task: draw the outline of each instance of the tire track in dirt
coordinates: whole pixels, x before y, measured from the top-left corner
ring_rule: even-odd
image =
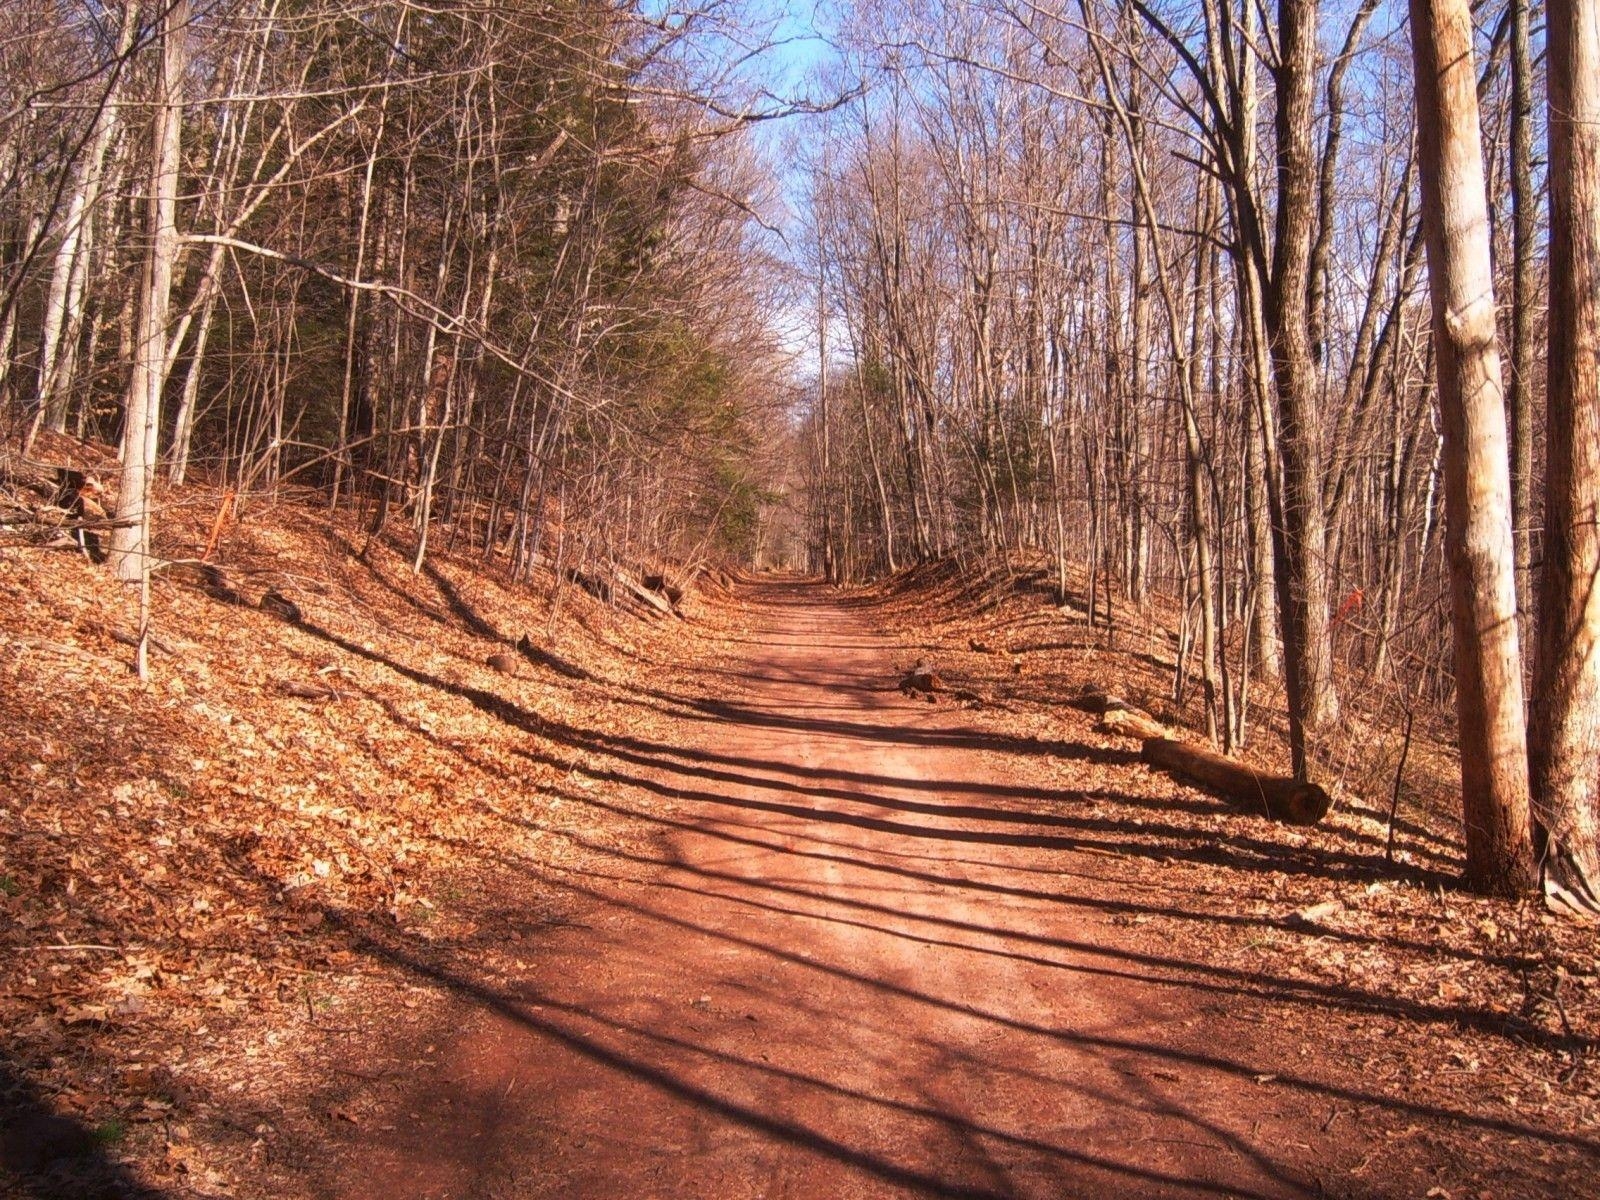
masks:
[[[1376,1132],[1350,1120],[1329,1135],[1323,1103],[1273,1081],[1277,1065],[1241,1029],[1205,1012],[1181,980],[1181,946],[1171,973],[1129,968],[1129,930],[1049,896],[1047,871],[1103,872],[1106,859],[1052,845],[1047,818],[1028,811],[1026,774],[963,712],[907,700],[891,690],[893,645],[825,590],[797,583],[747,586],[752,630],[726,697],[699,707],[720,720],[681,721],[684,743],[633,756],[634,785],[607,797],[657,827],[654,858],[616,849],[617,871],[575,872],[568,885],[585,901],[584,927],[559,930],[514,985],[473,985],[469,970],[444,978],[462,998],[435,1071],[341,1156],[328,1191],[347,1196],[779,1197],[1376,1196],[1346,1173]]]

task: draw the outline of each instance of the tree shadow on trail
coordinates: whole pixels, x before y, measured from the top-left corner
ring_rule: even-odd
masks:
[[[1401,872],[1379,855],[1312,847],[1293,848],[1240,833],[1200,836],[1194,830],[1165,822],[1109,816],[1064,814],[1003,807],[991,802],[996,798],[1073,807],[1093,802],[1163,811],[1220,814],[1230,811],[1228,805],[1106,792],[1061,792],[988,783],[898,778],[725,755],[580,728],[534,713],[491,691],[441,679],[307,622],[302,628],[350,653],[387,667],[420,684],[454,695],[517,729],[571,749],[602,755],[640,768],[640,772],[605,770],[592,772],[597,779],[674,798],[910,837],[1060,851],[1097,850],[1162,862],[1179,861],[1246,872],[1289,872],[1336,881],[1367,882],[1404,875],[1430,887],[1455,888],[1455,878],[1415,868]],[[685,777],[744,790],[830,799],[948,821],[977,821],[1071,832],[1027,833],[897,821],[874,815],[728,794],[680,784]],[[1020,741],[960,731],[887,731],[950,737],[950,745],[990,750]],[[1062,758],[1075,752],[1113,764],[1137,760],[1128,752],[1064,743],[1021,743],[1053,747]],[[942,804],[883,794],[897,790],[982,796],[988,804]],[[832,730],[839,722],[775,716],[756,723]],[[845,721],[852,736],[866,736],[873,727]],[[524,750],[530,759],[567,767],[571,764]],[[739,705],[733,712],[759,719],[769,716]],[[1115,834],[1107,840],[1072,835]],[[1166,839],[1148,845],[1132,838]],[[651,777],[654,772],[666,776],[668,784]]]
[[[563,886],[587,906],[610,914],[605,927],[657,963],[680,952],[694,962],[694,941],[748,953],[860,994],[859,1011],[904,1005],[980,1023],[1085,1055],[1113,1070],[1126,1084],[1113,1093],[1082,1079],[1063,1079],[1023,1065],[987,1064],[992,1071],[1075,1093],[1079,1102],[1113,1112],[1126,1109],[1180,1122],[1199,1135],[1227,1144],[1267,1182],[1265,1191],[1141,1164],[1128,1155],[1099,1155],[951,1108],[936,1096],[860,1090],[828,1074],[772,1063],[767,1054],[731,1050],[723,1039],[663,1009],[638,1016],[596,1001],[580,977],[498,985],[475,977],[464,947],[425,943],[332,906],[323,909],[328,925],[348,934],[356,951],[448,992],[465,1006],[510,1025],[512,1040],[497,1038],[497,1055],[539,1062],[541,1075],[566,1078],[559,1055],[687,1109],[701,1119],[736,1128],[923,1195],[995,1198],[1019,1194],[1002,1180],[972,1182],[973,1156],[943,1156],[935,1170],[914,1165],[914,1149],[885,1150],[867,1133],[890,1120],[909,1120],[943,1138],[981,1146],[1048,1165],[1066,1193],[1138,1197],[1152,1192],[1255,1197],[1321,1194],[1290,1165],[1304,1161],[1290,1152],[1279,1155],[1218,1125],[1166,1088],[1139,1088],[1144,1078],[1177,1079],[1174,1073],[1257,1084],[1264,1064],[1153,1041],[1020,1019],[733,931],[738,926],[717,925],[706,904],[751,902],[713,890],[687,889],[697,919],[625,896],[630,880],[593,876]],[[1594,1142],[1518,1123],[1278,1072],[1272,1084],[1307,1103],[1314,1100],[1392,1113],[1396,1121],[1426,1120],[1593,1153]],[[809,988],[784,989],[780,998],[801,1029],[849,1020],[849,1009],[803,1012]],[[399,1111],[442,1104],[446,1113],[457,1105],[435,1080],[415,1084],[420,1099],[400,1098]],[[494,1147],[478,1141],[457,1168],[469,1176],[488,1169]],[[439,1030],[455,1037],[467,1022],[456,1012],[439,1017]],[[824,1101],[836,1118],[819,1125],[805,1099]],[[1347,1197],[1390,1195],[1381,1184],[1369,1191],[1346,1181]],[[1113,969],[1073,963],[1069,969],[1110,975]],[[820,920],[815,913],[779,908],[779,914]],[[758,1045],[771,1049],[777,1032],[765,1030]],[[866,929],[899,937],[906,934],[866,922]],[[444,1154],[456,1139],[430,1140]],[[524,872],[530,864],[512,860],[503,865]],[[619,934],[618,918],[639,926]]]
[[[587,869],[563,870],[563,889],[584,905],[610,912],[596,955],[613,979],[621,968],[602,953],[624,936],[642,957],[670,955],[677,939],[696,938],[860,992],[863,1012],[911,1005],[1110,1061],[1127,1057],[1146,1065],[1125,1091],[1081,1090],[1082,1102],[1118,1111],[1134,1096],[1213,1141],[1233,1136],[1148,1078],[1214,1078],[1257,1086],[1263,1073],[1293,1096],[1493,1135],[1520,1137],[1588,1155],[1600,1150],[1593,1141],[1470,1110],[1274,1071],[1280,1064],[996,1012],[904,982],[906,976],[800,954],[736,916],[719,921],[719,906],[991,957],[1000,962],[1165,988],[1188,989],[1229,1007],[1241,998],[1338,1017],[1391,1019],[1476,1031],[1569,1053],[1574,1043],[1508,1024],[1504,1014],[1463,1005],[1427,1004],[1342,985],[1250,971],[1051,934],[1051,924],[957,921],[842,888],[824,893],[771,871],[758,879],[706,865],[686,839],[708,838],[767,854],[864,870],[916,888],[955,888],[1100,912],[1289,930],[1286,922],[1022,887],[1002,857],[983,864],[988,878],[959,878],[948,857],[929,853],[927,869],[873,860],[888,849],[849,840],[853,833],[888,834],[895,849],[973,844],[1205,864],[1236,872],[1289,872],[1339,881],[1394,876],[1381,857],[1228,834],[1225,845],[1195,843],[1202,831],[1137,815],[1144,808],[1219,813],[1220,807],[1103,792],[1064,792],[815,766],[659,741],[552,720],[486,689],[455,684],[309,625],[308,632],[472,706],[530,737],[520,753],[530,761],[613,785],[601,794],[639,802],[633,805],[549,787],[551,795],[661,829],[675,853],[659,857],[594,843],[583,849],[640,871],[630,878]],[[1266,1183],[1257,1192],[1094,1152],[944,1106],[936,1094],[870,1093],[831,1075],[760,1061],[666,1017],[659,1021],[584,998],[582,976],[528,975],[546,982],[509,988],[474,977],[468,945],[430,944],[330,907],[328,922],[351,933],[359,949],[510,1025],[545,1063],[553,1050],[715,1122],[865,1174],[880,1184],[928,1195],[996,1197],[1016,1194],[997,1151],[1049,1166],[1065,1194],[1316,1194],[1293,1170],[1293,1151],[1235,1143]],[[1013,752],[1015,748],[978,730],[890,728],[780,713],[714,700],[701,702],[696,719],[783,731],[884,741],[884,733],[914,735],[912,749],[947,738],[946,748]],[[965,1150],[931,1168],[863,1133],[891,1118],[915,1121]],[[851,1123],[842,1130],[812,1118],[797,1092],[842,1107]],[[520,872],[533,866],[489,845],[461,849]],[[1100,755],[1112,766],[1123,753],[1058,741],[1048,753]],[[498,817],[541,832],[573,837],[493,808]],[[1384,945],[1386,938],[1318,930],[1317,935]],[[479,1143],[461,1165],[468,1174],[485,1169]],[[1343,1181],[1347,1197],[1389,1194]],[[1002,1062],[994,1069],[1022,1077],[1031,1067]],[[848,1011],[817,1014],[817,1021],[857,1019]],[[737,1073],[737,1083],[707,1074],[711,1068]],[[1071,1093],[1076,1081],[1040,1076]],[[460,1027],[455,1013],[440,1028]]]
[[[1100,968],[959,942],[940,942],[925,933],[907,934],[882,925],[856,924],[861,929],[1074,971],[1301,1006],[1316,1012],[1334,1010],[1363,1015],[1377,1015],[1519,1039],[1553,1052],[1582,1055],[1594,1048],[1593,1038],[1549,1035],[1496,1011],[1459,1005],[1425,1003],[1338,984],[1216,964],[1202,959],[1124,949],[1106,943],[1059,937],[1024,928],[959,921],[830,892],[825,894],[770,878],[757,878],[695,865],[684,855],[663,859],[633,855],[613,847],[585,844],[586,849],[638,865],[686,872],[711,883],[835,906],[894,921],[938,927],[980,938],[999,938],[1025,945],[1132,964],[1134,971]],[[728,833],[713,826],[677,821],[563,791],[564,799],[669,827],[691,837],[710,837],[787,857],[806,858],[934,887],[953,888],[1128,917],[1153,917],[1272,930],[1297,937],[1307,936],[1307,929],[1285,918],[1235,916],[1154,904],[1111,900],[1077,893],[1047,893],[1009,885],[873,862],[857,855],[805,851]],[[1396,939],[1318,928],[1314,935],[1355,945],[1374,944],[1418,950],[1430,948]],[[703,895],[758,907],[763,901],[708,890]],[[840,920],[811,911],[785,907],[777,911],[817,920]],[[1494,965],[1514,970],[1527,964],[1510,956],[1492,960]],[[683,884],[658,881],[651,886],[683,889]]]
[[[1019,1193],[1001,1181],[971,1182],[971,1160],[941,1155],[935,1168],[916,1165],[918,1145],[884,1149],[869,1131],[888,1121],[910,1121],[937,1138],[967,1139],[1048,1165],[1053,1181],[1071,1193],[1134,1197],[1160,1192],[1267,1200],[1267,1196],[1316,1195],[1316,1190],[1277,1161],[1164,1096],[1162,1115],[1235,1142],[1235,1152],[1249,1159],[1271,1187],[1268,1192],[1207,1179],[1195,1172],[1166,1170],[1010,1130],[932,1099],[916,1100],[862,1090],[820,1073],[771,1063],[768,1056],[731,1052],[676,1020],[633,1019],[582,1000],[565,1000],[557,989],[525,982],[506,987],[475,978],[457,957],[369,926],[359,918],[331,907],[323,910],[329,925],[348,934],[356,951],[443,990],[457,1001],[510,1027],[512,1040],[527,1039],[520,1048],[499,1037],[497,1054],[536,1060],[543,1075],[567,1075],[559,1056],[568,1055],[577,1067],[650,1092],[653,1118],[671,1119],[670,1104],[714,1122],[852,1170],[882,1184],[934,1197],[1004,1200]],[[659,925],[677,945],[685,934],[734,944],[899,1002],[954,1010],[948,1001],[617,900],[607,892],[587,891],[587,901]],[[1152,1056],[1159,1061],[1183,1059],[1163,1047],[1095,1038],[1042,1027],[1020,1025],[1027,1034],[1079,1046],[1097,1057]],[[491,1171],[494,1146],[434,1135],[424,1149],[430,1157],[462,1152],[453,1166],[471,1180]],[[400,1109],[472,1107],[470,1094],[459,1104],[432,1079],[399,1104]],[[1077,1092],[1085,1102],[1114,1111],[1130,1104],[1123,1095],[1052,1079],[1042,1080]],[[825,1103],[830,1119],[816,1120],[799,1097]],[[438,1028],[458,1035],[465,1021],[451,1013]],[[1007,1019],[962,1008],[960,1014],[1010,1025]],[[1246,1067],[1215,1060],[1202,1064],[1211,1069],[1246,1071]],[[806,1023],[836,1020],[840,1014],[818,1011]],[[1034,1074],[1018,1067],[1006,1071],[1020,1078]],[[803,996],[783,1002],[804,1009]]]
[[[754,812],[801,822],[808,829],[854,829],[937,843],[967,843],[1042,850],[1112,852],[1118,857],[1191,862],[1234,870],[1278,872],[1286,867],[1283,861],[1244,857],[1231,847],[1168,845],[1141,846],[1122,837],[1103,839],[1060,833],[1014,832],[912,822],[689,786],[684,779],[707,774],[671,760],[687,751],[663,749],[658,757],[636,755],[644,774],[587,765],[529,748],[519,751],[526,759],[565,773],[578,768],[588,777],[625,789],[706,807],[706,816],[698,822],[676,822],[660,814],[605,803],[597,798],[555,789],[564,799],[700,836],[727,838],[718,828],[728,810]],[[1427,1004],[1341,986],[1163,956],[1152,957],[1076,941],[1065,942],[992,927],[968,927],[968,932],[1013,938],[1228,980],[1230,988],[1262,998],[1471,1029],[1494,1036],[1514,1038],[1564,1053],[1583,1053],[1590,1039],[1556,1036],[1509,1020],[1505,1013],[1456,1005]],[[1175,916],[1206,922],[1273,928],[1303,936],[1307,931],[1285,919],[1230,917],[1154,905],[1115,902],[987,884],[942,873],[909,871],[846,856],[834,861],[939,886],[958,886],[1017,897],[1084,906],[1127,915]],[[958,820],[997,821],[1037,827],[1112,834],[1147,833],[1152,826],[1109,819],[1050,817],[1004,809],[924,804],[839,789],[833,795],[853,802]],[[544,721],[492,696],[524,729],[586,753],[628,760],[614,736],[576,736],[570,727]],[[1332,878],[1365,878],[1358,859],[1344,868],[1314,861],[1289,864],[1291,868]],[[721,771],[716,779],[744,793],[783,782]],[[1400,939],[1318,929],[1314,933],[1337,940],[1402,947]],[[792,849],[747,840],[746,844],[782,854],[805,855]],[[1508,970],[1526,965],[1513,957],[1492,960]],[[410,731],[425,738],[432,735],[391,712]],[[789,786],[789,790],[816,797],[818,788]],[[1180,827],[1162,829],[1168,837],[1185,832]],[[666,867],[680,864],[655,860],[648,865]],[[451,691],[476,691],[440,683]],[[1103,798],[1116,804],[1121,798],[1110,793]],[[1412,943],[1413,950],[1433,949]]]
[[[990,784],[898,779],[855,772],[837,772],[732,756],[727,759],[737,770],[676,759],[719,761],[715,754],[581,729],[531,712],[492,691],[449,681],[397,661],[308,621],[300,627],[354,655],[384,665],[415,682],[454,695],[519,730],[567,747],[608,756],[643,769],[643,775],[609,769],[594,773],[597,778],[670,796],[914,838],[1063,851],[1096,848],[1163,861],[1183,861],[1244,871],[1293,872],[1334,880],[1364,881],[1395,876],[1394,868],[1376,856],[1324,849],[1295,849],[1238,834],[1194,843],[1194,831],[1164,822],[1045,813],[997,806],[930,803],[881,794],[892,789],[960,793],[989,797],[1003,794],[1037,802],[1052,800],[1049,791]],[[904,822],[868,814],[746,797],[659,782],[649,776],[652,771],[746,789],[829,799],[941,819],[948,823]],[[1150,847],[1122,838],[1110,843],[1061,833],[1015,833],[949,824],[964,820],[1073,831],[1172,839]],[[1053,799],[1079,805],[1096,799],[1124,805],[1170,809],[1176,806],[1117,793],[1055,793]],[[810,781],[820,775],[841,776],[851,786],[837,787]],[[808,775],[808,783],[799,783],[757,771]],[[1417,871],[1418,878],[1442,887],[1454,881]],[[1116,757],[1124,753],[1085,747],[1083,752]],[[992,748],[990,740],[978,736],[973,747]],[[846,722],[857,736],[865,736],[865,727]],[[829,728],[836,723],[799,721]],[[535,761],[553,761],[528,751]]]
[[[162,1200],[166,1193],[141,1183],[124,1165],[109,1154],[106,1133],[55,1111],[21,1072],[0,1057],[0,1194],[49,1200]]]
[[[714,820],[685,821],[557,788],[559,798],[660,827],[671,834],[718,840],[732,845],[884,875],[933,887],[956,888],[991,896],[1086,910],[1115,917],[1164,919],[1317,938],[1357,946],[1379,945],[1397,950],[1444,955],[1462,962],[1479,963],[1511,971],[1527,970],[1533,963],[1525,956],[1511,953],[1498,955],[1438,947],[1392,935],[1375,935],[1319,925],[1313,932],[1290,916],[1248,915],[1212,911],[1144,900],[1122,900],[1076,891],[1050,891],[952,873],[951,868],[962,865],[993,871],[993,863],[972,863],[942,855],[895,855],[944,868],[938,871],[878,860],[887,855],[882,849],[865,850],[857,843],[828,839],[818,830],[800,836],[788,835],[786,844],[778,845],[758,835],[774,836],[767,825],[721,817]],[[1449,1005],[1392,1010],[1398,1015],[1458,1022],[1464,1012]],[[1321,987],[1313,981],[1289,980],[1249,971],[1244,977],[1291,989]],[[1107,880],[1057,867],[1046,873],[1054,880],[1081,879],[1103,888]],[[1213,964],[1190,960],[1173,960],[1167,965],[1180,965],[1210,974],[1218,969]],[[1478,1023],[1496,1034],[1508,1031],[1494,1027],[1494,1015],[1475,1010],[1484,1019]],[[1362,1001],[1387,1002],[1393,998],[1359,992]],[[1022,869],[1010,862],[1000,870],[1009,879]],[[648,860],[655,866],[681,866],[682,856],[671,861]],[[997,926],[984,932],[1004,934]],[[801,848],[800,840],[816,848]]]

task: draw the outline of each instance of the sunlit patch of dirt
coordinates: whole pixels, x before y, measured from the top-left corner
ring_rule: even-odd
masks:
[[[231,525],[215,560],[245,603],[222,603],[173,569],[155,573],[149,682],[135,679],[128,636],[137,626],[137,598],[74,551],[12,548],[0,555],[0,1026],[7,1030],[1,1086],[16,1146],[0,1163],[111,1180],[114,1187],[179,1182],[221,1194],[237,1186],[263,1161],[327,1039],[382,1027],[386,1007],[404,1012],[426,1002],[416,979],[374,967],[361,942],[391,932],[443,950],[485,942],[504,954],[570,919],[570,898],[541,884],[542,874],[624,834],[560,798],[596,755],[582,731],[648,724],[634,695],[687,622],[614,610],[571,588],[552,614],[549,577],[515,587],[468,556],[437,555],[414,576],[408,546],[379,541],[307,507],[260,510]],[[159,550],[170,560],[200,556],[220,498],[191,489],[169,513]],[[508,676],[486,662],[526,633],[537,648]],[[41,1113],[67,1118],[91,1136],[35,1137]],[[270,588],[294,600],[298,623],[253,605]],[[515,871],[515,908],[485,907]]]
[[[1105,850],[1127,876],[1184,913],[1139,912],[1126,920],[1154,945],[1180,938],[1190,954],[1231,970],[1263,997],[1302,996],[1305,1003],[1274,1012],[1275,1032],[1302,1043],[1294,1055],[1325,1053],[1328,1013],[1316,997],[1378,996],[1391,1021],[1338,1030],[1342,1056],[1351,1060],[1352,1076],[1385,1081],[1418,1098],[1477,1096],[1487,1111],[1530,1116],[1574,1132],[1600,1126],[1596,1039],[1600,1032],[1600,965],[1593,928],[1549,914],[1536,902],[1512,904],[1471,895],[1457,885],[1464,860],[1449,713],[1417,711],[1397,804],[1394,775],[1404,747],[1403,700],[1347,679],[1346,722],[1321,771],[1336,792],[1334,810],[1313,829],[1279,825],[1138,761],[1097,760],[1082,749],[1137,758],[1139,742],[1103,733],[1072,701],[1091,689],[1121,694],[1203,744],[1198,681],[1189,679],[1183,701],[1173,700],[1178,616],[1159,597],[1141,608],[1118,599],[1113,628],[1088,623],[1082,605],[1057,605],[1053,576],[1036,563],[1004,567],[942,563],[903,573],[858,595],[903,643],[905,661],[929,658],[947,679],[992,701],[975,704],[987,726],[1039,744],[1029,765],[1043,788],[1073,789],[1118,836]],[[1281,689],[1258,689],[1244,760],[1277,773],[1287,769]]]
[[[571,587],[552,608],[550,577],[519,587],[469,553],[438,553],[415,575],[405,540],[371,542],[346,519],[288,504],[230,522],[215,556],[243,603],[225,603],[176,570],[156,574],[150,681],[131,673],[135,598],[73,551],[11,548],[0,559],[0,999],[3,1162],[35,1179],[95,1181],[109,1195],[151,1190],[281,1196],[330,1143],[385,1134],[382,1096],[446,1061],[437,1023],[461,988],[519,987],[543,970],[615,970],[582,952],[593,913],[573,879],[653,878],[668,844],[619,794],[640,785],[651,755],[730,713],[761,662],[743,590],[707,576],[679,619],[601,603]],[[937,565],[832,598],[899,641],[900,656],[856,687],[893,692],[896,675],[921,658],[975,698],[957,702],[1006,755],[1011,802],[1070,829],[1082,879],[1058,880],[1059,860],[1040,857],[1038,890],[1072,883],[1074,901],[1114,930],[1121,952],[1155,962],[1217,998],[1195,1018],[1233,1022],[1297,1073],[1475,1115],[1480,1123],[1428,1159],[1470,1154],[1482,1180],[1516,1181],[1519,1150],[1482,1130],[1530,1126],[1591,1144],[1600,1085],[1592,1060],[1600,1007],[1593,933],[1528,906],[1481,900],[1454,886],[1462,855],[1443,717],[1419,713],[1397,814],[1389,816],[1400,729],[1379,699],[1365,698],[1334,758],[1335,810],[1313,829],[1282,827],[1142,764],[1136,743],[1103,733],[1072,701],[1088,688],[1112,689],[1198,737],[1195,692],[1173,700],[1174,613],[1119,605],[1112,631],[1058,606],[1040,572]],[[220,498],[191,489],[163,529],[162,555],[199,558],[214,525]],[[1268,770],[1285,761],[1274,694],[1261,688],[1247,758]],[[1366,1183],[1440,1133],[1422,1124],[1393,1130],[1393,1147],[1363,1167]],[[269,588],[293,600],[299,621],[256,606]],[[1360,1104],[1332,1104],[1323,1129],[1359,1119]],[[513,654],[511,674],[488,663],[494,653]]]

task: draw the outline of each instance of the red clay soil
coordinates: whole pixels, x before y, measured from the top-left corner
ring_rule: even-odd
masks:
[[[279,1121],[280,1140],[256,1184],[268,1193],[347,1197],[568,1197],[1597,1196],[1595,1141],[1463,1093],[1371,1078],[1387,1042],[1450,1020],[1421,1007],[1391,1008],[1383,995],[1211,962],[1204,928],[1230,919],[1156,875],[1135,824],[1104,812],[1160,814],[1160,803],[1114,787],[1135,776],[1132,750],[1003,734],[967,710],[904,697],[894,690],[899,644],[873,630],[871,609],[816,585],[775,580],[738,587],[743,621],[726,629],[717,659],[636,694],[660,733],[590,731],[582,759],[549,756],[569,769],[555,799],[596,811],[633,834],[582,845],[554,880],[560,898],[530,937],[479,959],[357,930],[358,952],[411,975],[424,1006],[327,1034],[328,1073],[306,1108],[323,1119],[310,1132]],[[516,907],[514,863],[497,905]]]
[[[863,592],[766,577],[691,598],[688,621],[519,584],[465,552],[410,571],[411,547],[365,540],[341,522],[288,506],[231,526],[220,551],[239,598],[159,575],[152,680],[128,672],[131,599],[103,572],[70,552],[0,542],[0,1196],[269,1198],[1083,1196],[1600,1197],[1600,973],[1593,930],[1455,889],[1461,858],[1450,749],[1434,714],[1420,713],[1397,820],[1388,821],[1398,725],[1353,684],[1335,810],[1312,830],[1280,826],[1144,766],[1136,742],[1100,733],[1070,698],[1100,684],[1193,731],[1196,713],[1170,703],[1172,614],[1121,612],[1114,634],[1056,606],[1030,575],[937,564]],[[201,555],[217,499],[186,493],[165,527],[170,559]],[[981,704],[929,703],[896,690],[902,671],[922,657]],[[1283,761],[1270,693],[1253,709],[1255,763]],[[301,621],[251,604],[271,586],[295,598]],[[529,638],[507,672],[491,664]]]

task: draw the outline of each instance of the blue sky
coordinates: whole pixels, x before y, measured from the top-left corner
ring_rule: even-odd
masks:
[[[832,57],[833,51],[825,32],[830,22],[829,6],[788,0],[747,0],[745,10],[759,24],[773,23],[771,38],[774,45],[764,54],[753,72],[774,97],[794,99],[820,94],[812,74]],[[798,173],[796,159],[789,149],[796,139],[803,139],[821,119],[803,114],[759,126],[755,135],[781,183],[786,207],[793,213],[803,202],[805,183]],[[817,354],[814,301],[801,299],[789,310],[782,339],[797,353],[796,374],[801,377],[815,375]],[[795,220],[782,221],[793,238]]]
[[[750,0],[749,10],[756,18],[777,21],[773,37],[781,43],[770,52],[770,64],[777,89],[791,90],[801,85],[807,72],[830,55],[829,46],[818,28],[825,28],[828,22],[822,6],[793,0]]]

